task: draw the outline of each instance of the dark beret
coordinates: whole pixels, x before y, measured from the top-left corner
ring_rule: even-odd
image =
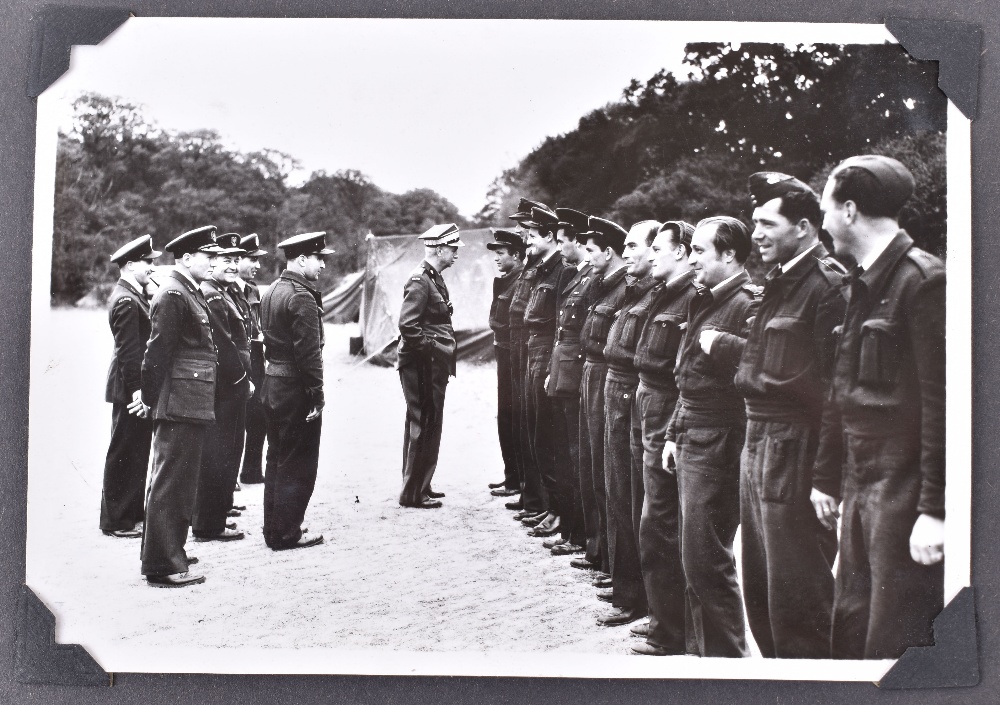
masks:
[[[883,155],[861,155],[848,158],[839,164],[833,171],[832,176],[847,168],[857,168],[868,172],[880,185],[884,191],[883,197],[891,203],[900,208],[912,196],[915,186],[914,177],[907,167],[897,160]]]
[[[748,180],[751,200],[755,207],[761,206],[769,201],[792,192],[804,192],[816,195],[814,191],[806,184],[794,177],[780,172],[758,172],[751,175]]]

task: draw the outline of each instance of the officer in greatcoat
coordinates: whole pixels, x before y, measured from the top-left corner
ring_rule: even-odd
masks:
[[[253,392],[253,385],[250,379],[250,349],[247,324],[228,287],[235,282],[239,257],[244,251],[239,247],[240,236],[234,232],[218,236],[216,241],[220,248],[211,277],[200,284],[209,308],[213,337],[218,353],[218,361],[215,402],[215,421],[208,433],[202,459],[192,530],[195,541],[230,541],[244,538],[244,532],[227,527],[227,515],[233,504],[233,497],[243,445],[246,401]]]
[[[829,394],[837,329],[842,323],[846,303],[841,292],[844,270],[819,241],[821,218],[818,196],[806,184],[784,173],[758,172],[749,177],[754,226],[752,237],[764,263],[770,265],[761,302],[749,334],[734,383],[746,400],[747,434],[741,465],[742,584],[748,622],[763,657],[829,658],[834,586],[832,568],[837,549],[836,529],[823,526],[815,514],[810,499],[824,400]]]
[[[112,432],[106,459],[102,491],[100,527],[105,534],[122,538],[137,538],[142,536],[138,526],[144,519],[144,494],[152,434],[152,421],[144,413],[140,416],[141,406],[128,409],[141,395],[141,365],[150,331],[149,303],[143,291],[149,283],[154,259],[162,253],[153,250],[151,236],[144,235],[126,244],[111,256],[111,261],[119,267],[120,277],[110,297],[109,322],[114,339],[114,354],[109,368],[106,389],[106,401],[112,404]]]
[[[185,233],[167,244],[165,250],[175,256],[175,265],[154,297],[150,308],[151,332],[142,365],[141,400],[142,410],[153,415],[153,462],[146,503],[146,514],[141,552],[142,572],[149,585],[159,587],[182,587],[204,582],[205,578],[188,572],[189,559],[184,548],[192,517],[204,442],[208,429],[214,421],[217,353],[212,334],[208,306],[199,287],[211,274],[215,256],[220,249],[215,242],[215,226],[206,226]]]
[[[834,527],[838,499],[843,498],[838,568],[835,585],[832,647],[834,658],[894,659],[909,647],[933,644],[932,621],[944,605],[945,457],[945,268],[940,259],[918,248],[898,223],[900,211],[914,191],[914,177],[902,163],[886,156],[864,155],[843,161],[830,175],[822,196],[823,226],[831,235],[837,255],[850,255],[858,264],[849,277],[849,301],[834,363],[832,413],[826,412],[812,499],[818,518]]]
[[[238,265],[239,275],[235,283],[230,286],[233,298],[240,307],[249,327],[251,378],[255,390],[246,405],[246,430],[245,445],[239,479],[244,484],[263,483],[263,453],[266,434],[266,421],[261,398],[264,375],[264,355],[263,336],[260,324],[260,293],[255,281],[260,269],[260,258],[268,253],[260,247],[258,234],[244,236],[240,241],[240,248],[246,252],[240,257]]]
[[[286,268],[261,299],[261,325],[264,337],[266,366],[262,397],[267,423],[268,457],[273,460],[264,477],[264,540],[274,550],[305,548],[322,543],[322,535],[306,536],[301,526],[316,482],[324,405],[322,352],[325,338],[322,317],[322,297],[315,284],[325,266],[324,258],[335,251],[326,247],[326,232],[299,234],[278,244],[286,259]]]
[[[400,337],[397,354],[397,366],[406,406],[403,453],[402,484],[399,500],[400,506],[415,508],[437,508],[443,506],[437,497],[432,495],[431,483],[437,464],[441,437],[445,396],[449,377],[455,375],[457,346],[452,325],[453,305],[441,273],[456,261],[459,247],[463,246],[457,225],[452,224],[435,225],[420,236],[424,247],[424,260],[410,275],[405,285],[399,321]]]

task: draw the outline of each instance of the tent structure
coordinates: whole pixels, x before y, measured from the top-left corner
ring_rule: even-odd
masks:
[[[362,285],[360,323],[363,351],[375,364],[392,365],[396,357],[395,343],[398,338],[398,319],[406,280],[423,259],[423,243],[414,235],[370,236],[368,254]],[[492,360],[492,334],[488,322],[492,298],[492,287],[496,272],[492,254],[484,245],[493,240],[489,229],[461,230],[461,238],[464,244],[454,265],[443,273],[455,309],[453,320],[458,346],[458,359]]]
[[[323,295],[323,321],[331,323],[340,324],[358,321],[361,305],[364,272],[354,272],[346,275],[337,287],[330,292]]]

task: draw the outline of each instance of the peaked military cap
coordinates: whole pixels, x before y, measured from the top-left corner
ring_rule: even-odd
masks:
[[[912,173],[898,160],[882,155],[859,155],[847,159],[842,162],[833,170],[831,176],[847,168],[859,168],[869,173],[880,184],[884,191],[884,197],[889,200],[892,205],[900,207],[907,201],[914,191],[915,183]]]
[[[286,259],[290,260],[302,255],[332,255],[335,251],[326,247],[326,231],[320,231],[296,235],[281,242],[277,246],[281,248]]]
[[[216,243],[222,250],[217,254],[244,254],[245,250],[240,247],[240,236],[236,233],[227,233],[216,236]]]
[[[540,208],[549,211],[551,211],[548,206],[540,202],[533,201],[522,197],[519,201],[518,210],[519,211],[508,217],[516,221],[527,220],[531,219],[531,212],[532,208]]]
[[[555,211],[560,226],[567,226],[571,228],[576,232],[580,233],[588,230],[588,225],[589,217],[580,211],[569,208],[556,208]]]
[[[257,234],[250,234],[240,239],[240,247],[247,252],[243,256],[252,257],[259,257],[268,253],[260,248],[259,237]]]
[[[617,251],[621,249],[628,234],[626,230],[619,225],[611,221],[601,218],[591,217],[587,220],[589,229],[602,236],[607,246],[611,247]]]
[[[456,247],[464,246],[460,239],[460,232],[458,227],[453,223],[434,225],[422,234],[418,236],[423,241],[425,246],[432,247],[440,245],[446,245]]]
[[[161,252],[153,250],[151,236],[147,234],[131,241],[119,249],[110,257],[110,261],[119,265],[123,265],[130,261],[136,261],[144,259],[154,259],[160,256]]]
[[[522,238],[515,232],[503,229],[495,228],[490,228],[494,238],[494,242],[487,243],[486,247],[491,250],[496,250],[502,248],[514,249],[522,254],[526,249],[526,244]]]
[[[756,207],[761,206],[769,201],[793,192],[805,192],[815,195],[814,191],[805,183],[790,175],[778,172],[758,172],[751,175],[748,179],[750,193],[752,204]]]
[[[677,242],[690,248],[691,243],[695,227],[687,222],[686,221],[667,221],[660,227],[658,232],[662,233],[671,229],[676,235]]]
[[[545,228],[552,229],[558,224],[559,220],[555,213],[543,208],[533,207],[531,210],[531,215],[529,219],[521,221],[523,226],[529,228]]]
[[[217,254],[222,250],[216,243],[216,226],[208,225],[187,232],[171,241],[165,246],[165,250],[173,254],[177,257],[201,251],[211,254]]]

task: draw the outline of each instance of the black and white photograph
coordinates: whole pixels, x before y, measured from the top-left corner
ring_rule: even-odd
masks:
[[[32,272],[26,583],[56,617],[56,641],[81,645],[108,672],[428,675],[878,681],[909,648],[934,645],[933,619],[971,579],[971,124],[938,86],[938,63],[912,57],[882,25],[566,20],[131,18],[97,46],[74,46],[69,71],[38,97]]]

